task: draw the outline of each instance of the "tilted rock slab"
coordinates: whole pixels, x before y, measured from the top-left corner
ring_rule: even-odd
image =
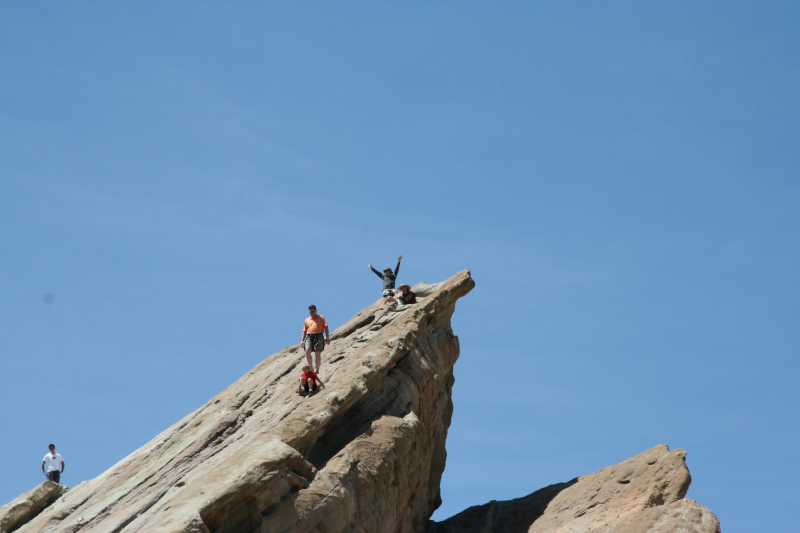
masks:
[[[43,482],[34,488],[16,498],[10,503],[0,507],[0,533],[7,533],[13,531],[36,515],[37,512],[46,507],[61,496],[67,487],[58,483],[49,480]]]
[[[296,395],[297,381],[306,358],[298,344],[269,357],[204,405],[93,480],[82,482],[24,526],[19,532],[186,533],[419,532],[440,503],[439,484],[446,460],[445,441],[452,414],[453,366],[459,354],[459,344],[449,325],[456,301],[475,287],[468,271],[463,271],[443,283],[416,287],[419,303],[395,308],[381,307],[379,300],[332,333],[332,342],[323,353],[321,376],[327,387],[309,399]]]
[[[549,486],[523,498],[472,507],[442,522],[429,522],[425,533],[720,533],[719,519],[709,510],[693,500],[683,499],[692,480],[685,462],[686,452],[678,448],[670,452],[666,445],[661,444],[621,463],[568,482]]]

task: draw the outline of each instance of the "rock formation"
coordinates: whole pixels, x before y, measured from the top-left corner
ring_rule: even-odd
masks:
[[[347,533],[430,533],[659,532],[713,533],[719,529],[716,516],[684,496],[690,480],[681,449],[669,452],[664,444],[600,472],[541,490],[521,499],[474,507],[438,524],[428,520],[440,503],[439,485],[446,459],[445,442],[452,412],[453,367],[460,348],[449,324],[457,300],[475,286],[467,270],[439,284],[414,286],[418,304],[384,308],[379,300],[337,329],[324,353],[320,375],[328,386],[309,399],[295,393],[305,354],[296,344],[264,360],[226,390],[94,479],[80,483],[52,503],[57,491],[46,483],[0,509],[0,532],[107,533]]]
[[[718,519],[711,511],[692,500],[684,499],[691,480],[685,461],[685,451],[677,449],[670,452],[665,444],[661,444],[621,463],[568,482],[549,486],[523,498],[501,502],[493,501],[485,505],[472,507],[440,523],[428,522],[425,533],[555,533],[559,532],[590,533],[718,533],[720,528]]]
[[[40,485],[21,495],[8,504],[0,507],[0,533],[12,531],[31,519],[62,495],[66,487],[58,483],[51,481],[44,481]]]
[[[227,389],[93,480],[80,483],[17,531],[22,532],[182,533],[295,532],[419,532],[440,503],[439,484],[445,463],[445,441],[452,411],[453,366],[460,351],[449,323],[457,300],[475,286],[467,270],[444,282],[414,287],[419,303],[395,308],[382,307],[379,300],[333,332],[331,345],[323,352],[321,375],[327,387],[308,399],[295,394],[305,355],[297,344],[264,360]]]

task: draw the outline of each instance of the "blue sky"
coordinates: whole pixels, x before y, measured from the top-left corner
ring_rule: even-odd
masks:
[[[298,340],[307,304],[314,302],[334,328],[377,298],[381,286],[366,264],[384,268],[404,254],[401,282],[438,281],[469,267],[478,286],[459,304],[452,323],[463,350],[455,369],[454,409],[439,519],[492,499],[510,499],[618,462],[662,442],[685,449],[694,481],[688,495],[716,512],[726,532],[793,531],[800,518],[797,483],[800,230],[800,6],[791,2],[426,3],[128,2],[5,2],[0,5],[0,451],[0,504],[42,481],[38,467],[51,441],[67,459],[66,484],[94,477],[224,388],[265,357]]]

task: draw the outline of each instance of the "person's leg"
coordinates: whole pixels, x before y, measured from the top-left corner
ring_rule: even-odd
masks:
[[[389,303],[392,298],[394,291],[391,289],[386,289],[382,291],[382,296],[384,299],[381,305],[385,305]]]
[[[301,387],[307,394],[309,390],[308,384],[308,381],[304,378],[302,378],[301,381]]]
[[[312,347],[311,343],[307,341],[306,344],[306,349],[307,363],[309,367],[312,367],[312,359],[311,357]]]
[[[57,482],[55,483],[60,483],[60,472],[57,470],[51,472],[52,476],[52,481]]]
[[[315,372],[319,372],[321,364],[321,353],[325,348],[325,340],[323,335],[319,333],[319,335],[315,337],[315,343],[314,347],[315,353],[315,368]]]

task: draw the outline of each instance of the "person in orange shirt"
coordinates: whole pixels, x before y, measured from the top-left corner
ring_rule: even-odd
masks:
[[[305,319],[303,329],[301,345],[305,347],[308,366],[312,366],[311,352],[315,351],[316,372],[319,373],[319,368],[321,364],[321,354],[326,344],[330,344],[329,328],[325,319],[322,315],[317,315],[316,305],[309,305],[309,311],[310,317]]]

